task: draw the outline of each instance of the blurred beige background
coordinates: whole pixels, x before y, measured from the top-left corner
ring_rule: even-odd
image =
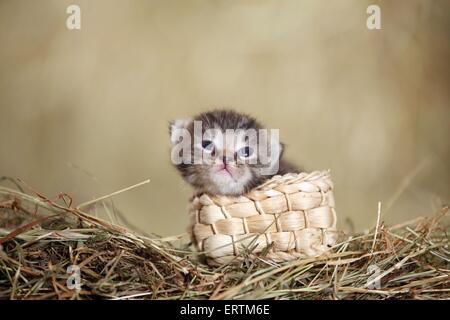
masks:
[[[450,1],[373,1],[351,0],[329,1],[207,1],[39,0],[0,0],[0,175],[19,177],[50,197],[67,191],[80,203],[151,178],[149,184],[114,197],[115,204],[131,223],[146,231],[167,235],[183,233],[187,224],[186,208],[190,190],[170,165],[167,125],[170,119],[187,116],[212,107],[230,107],[253,114],[271,128],[280,128],[281,138],[288,146],[286,156],[308,170],[331,168],[335,182],[338,214],[341,228],[349,228],[348,218],[358,231],[372,226],[376,220],[377,202],[382,200],[385,220],[391,223],[422,215],[431,215],[449,199],[450,163],[449,143]],[[366,7],[373,2],[382,6],[382,31],[369,31],[366,27]],[[81,6],[82,29],[71,32],[65,28],[66,6],[75,3]]]

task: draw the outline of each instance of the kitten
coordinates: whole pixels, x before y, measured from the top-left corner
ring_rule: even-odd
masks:
[[[194,187],[197,193],[207,193],[215,195],[221,195],[238,196],[246,193],[253,188],[259,185],[276,174],[282,175],[289,172],[300,172],[296,167],[282,159],[283,145],[276,139],[272,138],[268,130],[267,136],[259,136],[260,129],[265,129],[251,116],[231,110],[215,110],[208,112],[202,113],[191,119],[179,119],[171,122],[170,129],[172,147],[172,158],[174,162],[174,155],[186,157],[184,164],[176,160],[174,164],[184,179]],[[187,148],[181,150],[179,146],[181,140]],[[180,139],[182,133],[187,134]],[[195,162],[196,159],[201,161]]]

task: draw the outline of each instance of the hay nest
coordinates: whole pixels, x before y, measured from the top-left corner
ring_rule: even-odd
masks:
[[[396,226],[388,227],[381,223],[368,233],[345,236],[342,241],[333,246],[333,251],[326,255],[283,262],[276,262],[266,258],[263,252],[254,260],[251,246],[242,252],[244,258],[237,264],[226,264],[216,268],[210,267],[199,261],[198,254],[188,246],[179,244],[178,238],[168,239],[140,235],[125,228],[95,217],[74,206],[71,198],[62,193],[55,199],[50,199],[35,191],[23,191],[0,187],[0,299],[257,299],[441,299],[450,299],[449,268],[448,206],[444,207],[432,218],[419,218]],[[72,288],[75,266],[79,271],[80,287]],[[93,205],[104,203],[100,200]]]
[[[204,194],[193,197],[190,210],[191,222],[190,231],[198,249],[205,253],[208,264],[218,266],[231,261],[239,262],[242,251],[249,247],[253,247],[252,252],[254,256],[263,253],[266,259],[279,262],[320,255],[324,253],[336,243],[338,235],[336,229],[337,221],[331,176],[329,171],[317,171],[310,173],[291,173],[281,176],[275,176],[262,185],[239,197],[219,196]]]

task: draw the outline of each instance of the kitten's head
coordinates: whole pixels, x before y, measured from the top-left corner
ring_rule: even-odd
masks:
[[[267,135],[265,137],[263,127],[252,117],[229,110],[217,110],[204,113],[190,119],[178,119],[170,123],[170,128],[172,147],[172,160],[184,179],[189,183],[199,192],[206,192],[211,194],[230,195],[241,195],[258,185],[277,172],[279,159],[283,146],[266,131]]]

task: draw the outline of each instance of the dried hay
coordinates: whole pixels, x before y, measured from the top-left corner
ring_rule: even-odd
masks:
[[[27,193],[23,191],[20,183],[17,190],[0,186],[0,299],[449,299],[450,294],[448,206],[443,207],[433,218],[422,217],[396,226],[388,227],[381,223],[368,233],[345,236],[328,255],[277,263],[264,258],[264,252],[257,258],[252,258],[251,248],[242,253],[243,259],[236,264],[226,264],[216,268],[206,266],[188,244],[182,245],[178,236],[168,239],[140,235],[125,228],[95,217],[74,206],[70,197],[62,193],[53,201],[33,190]],[[74,275],[67,272],[69,267],[74,265],[80,268],[81,290],[68,289],[67,280]],[[102,203],[102,198],[87,204],[85,208]]]

